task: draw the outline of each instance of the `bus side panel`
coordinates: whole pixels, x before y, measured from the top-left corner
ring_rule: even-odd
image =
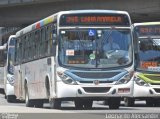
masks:
[[[21,89],[22,85],[21,74],[20,65],[16,65],[14,68],[15,84],[14,82],[14,92],[18,100],[19,99],[22,97],[22,90]]]
[[[22,78],[23,80],[27,80],[27,84],[29,93],[30,99],[46,99],[47,95],[46,97],[46,91],[47,93],[45,83],[46,76],[47,78],[47,75],[49,79],[53,79],[51,78],[52,74],[52,68],[51,64],[48,64],[48,58],[45,58],[41,59],[30,62],[23,64],[22,65]]]

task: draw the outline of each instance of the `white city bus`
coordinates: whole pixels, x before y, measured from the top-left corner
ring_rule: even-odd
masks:
[[[4,91],[6,98],[8,102],[15,102],[16,100],[16,98],[14,92],[14,88],[13,83],[14,85],[14,74],[13,76],[14,71],[14,67],[13,63],[15,54],[15,35],[11,35],[8,40],[7,42],[6,49],[5,65],[4,66]]]
[[[133,55],[133,44],[131,28],[131,22],[129,14],[123,11],[101,10],[72,10],[70,11],[65,11],[59,12],[33,24],[21,30],[16,33],[15,58],[15,93],[18,99],[25,100],[26,106],[33,107],[42,107],[45,99],[49,99],[51,108],[61,108],[61,102],[65,100],[74,101],[76,108],[91,108],[94,100],[108,100],[109,109],[119,109],[121,97],[126,96],[132,96],[133,82],[132,78],[134,66]],[[117,49],[104,50],[104,46],[110,37],[113,37],[115,43],[120,47]]]
[[[5,98],[6,98],[8,102],[15,102],[15,98],[16,100],[14,93],[14,87],[13,85],[14,81],[13,70],[14,66],[13,68],[14,54],[14,48],[15,42],[14,37],[16,36],[12,35],[8,38],[8,39],[7,43],[2,46],[0,46],[1,58],[1,62],[2,60],[1,64],[2,68],[1,66],[0,73],[1,79],[0,84],[1,92],[5,94]]]
[[[146,104],[149,106],[156,106],[160,104],[160,22],[147,22],[143,23],[135,23],[133,26],[135,46],[136,64],[136,69],[134,86],[134,90],[133,97],[131,98],[126,98],[125,100],[126,106],[133,106],[134,104],[135,99],[138,100],[136,99],[146,100]]]

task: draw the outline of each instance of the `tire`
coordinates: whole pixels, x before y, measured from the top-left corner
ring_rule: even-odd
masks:
[[[134,98],[124,98],[124,105],[127,107],[133,107],[134,105]]]
[[[83,109],[83,101],[78,99],[77,99],[73,102],[75,103],[75,108],[78,109]]]
[[[44,101],[42,100],[35,100],[35,107],[38,108],[43,108],[43,105]]]
[[[108,105],[108,100],[106,100],[102,103],[105,105]]]
[[[109,109],[119,109],[121,98],[115,97],[111,98],[109,98],[108,101]]]
[[[6,99],[8,103],[12,103],[16,102],[16,96],[12,95],[8,95],[7,94]]]
[[[1,89],[0,87],[0,94],[5,94],[5,93],[4,89]]]
[[[84,100],[83,104],[85,109],[91,109],[93,104],[93,101],[91,100]]]
[[[154,101],[154,107],[160,107],[160,98],[156,98]]]
[[[154,100],[152,99],[146,99],[146,106],[151,107],[155,106],[154,105]]]
[[[50,106],[50,108],[53,109],[57,109],[61,108],[61,101],[58,99],[51,99],[49,100]]]
[[[25,90],[25,99],[26,107],[34,107],[35,105],[34,104],[34,100],[30,100],[29,97],[28,87],[26,85]]]

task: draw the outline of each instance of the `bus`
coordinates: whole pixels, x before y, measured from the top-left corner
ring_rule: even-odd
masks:
[[[131,29],[131,20],[129,15],[126,11],[103,10],[70,10],[68,11],[61,11],[24,28],[16,33],[15,54],[15,68],[14,72],[15,78],[15,94],[18,99],[25,100],[26,106],[31,107],[43,107],[44,100],[48,100],[51,108],[61,108],[62,101],[74,101],[76,109],[92,108],[93,101],[107,100],[110,109],[119,109],[121,97],[126,96],[131,96],[133,92],[133,77],[134,66],[133,39]],[[113,49],[104,51],[103,45],[107,44],[110,37],[113,37],[114,42],[118,44],[120,49]]]
[[[1,66],[2,66],[0,71],[1,79],[0,86],[1,84],[1,93],[5,94],[5,98],[7,99],[7,102],[15,102],[16,100],[16,98],[14,94],[14,85],[13,87],[14,81],[13,71],[14,69],[13,65],[14,57],[14,49],[15,41],[14,37],[16,36],[12,35],[8,38],[7,44],[6,42],[3,46],[0,46],[1,57],[3,62],[2,62]]]
[[[5,60],[4,71],[4,91],[7,102],[15,102],[16,100],[16,98],[14,92],[14,80],[15,82],[14,77],[14,65],[13,65],[15,53],[15,35],[10,35],[10,37],[8,39],[6,46],[6,51],[5,55],[6,55],[4,59]]]
[[[135,55],[136,59],[135,63],[136,69],[135,67],[134,86],[134,91],[133,96],[134,97],[125,99],[126,106],[133,106],[135,100],[145,100],[147,106],[158,106],[160,103],[160,58],[160,22],[146,22],[142,23],[135,23],[133,26],[134,37],[135,45]]]

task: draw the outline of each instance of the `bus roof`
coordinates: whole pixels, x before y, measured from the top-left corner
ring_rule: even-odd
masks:
[[[11,35],[10,34],[9,39],[14,38],[17,36],[15,35]]]
[[[57,13],[45,18],[30,25],[22,29],[16,33],[16,37],[18,37],[23,34],[25,34],[33,30],[38,29],[41,27],[53,22],[56,22],[58,17],[64,14],[80,13],[83,13],[81,12],[86,13],[107,13],[120,14],[124,14],[128,16],[130,19],[128,12],[124,11],[110,10],[99,10],[95,9],[97,10],[89,9],[91,10],[73,10],[65,11],[61,11]]]
[[[92,9],[88,10],[74,10],[64,11],[60,11],[59,14],[63,14],[76,13],[83,13],[81,12],[86,13],[109,13],[122,14],[128,14],[128,12],[124,11],[110,10],[104,10],[100,9],[102,10],[98,9],[100,10],[96,9]]]
[[[144,22],[140,23],[135,23],[133,24],[135,28],[137,26],[142,26],[147,25],[145,26],[154,25],[160,25],[160,22]]]

